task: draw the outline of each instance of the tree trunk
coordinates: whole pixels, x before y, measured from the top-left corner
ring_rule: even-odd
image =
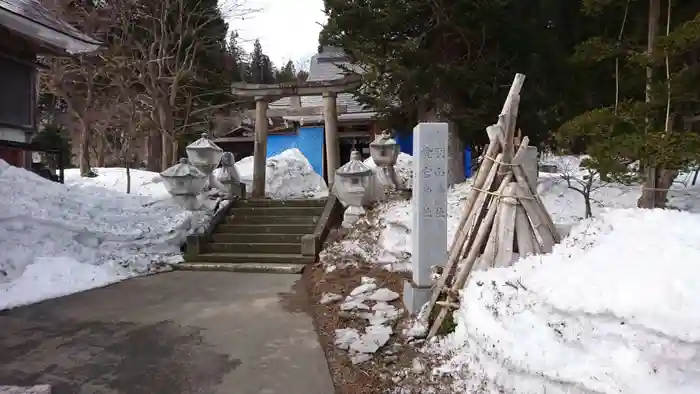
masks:
[[[96,143],[96,157],[97,167],[105,167],[106,155],[106,144],[103,136],[98,136]]]
[[[131,190],[131,179],[130,168],[130,164],[128,160],[125,160],[126,182],[127,181],[126,189],[126,193],[129,194],[130,194]]]
[[[163,171],[172,165],[172,160],[173,154],[172,149],[173,147],[172,138],[169,134],[165,132],[161,132],[161,167]]]
[[[585,209],[585,218],[590,218],[593,216],[592,213],[591,201],[590,192],[588,193],[583,195],[584,199]]]
[[[661,169],[657,171],[659,173],[658,177],[656,181],[657,189],[655,192],[655,208],[666,208],[667,199],[668,195],[668,190],[672,186],[673,182],[678,175],[679,171],[677,170]]]
[[[177,163],[179,159],[179,142],[177,138],[173,138],[172,143],[172,154],[171,163]]]
[[[657,195],[657,189],[661,188],[656,183],[659,174],[653,163],[654,161],[652,156],[645,167],[646,177],[641,196],[638,201],[637,205],[641,208],[654,208],[658,204],[655,199]],[[658,35],[660,12],[660,0],[649,0],[648,39],[647,52],[649,56],[653,55],[655,42]],[[653,66],[649,65],[646,70],[646,102],[652,101],[652,88],[654,73]],[[649,133],[651,125],[651,119],[647,119],[647,130],[644,131]]]
[[[78,120],[78,125],[80,133],[79,158],[79,164],[80,172],[81,176],[88,176],[91,170],[90,165],[89,155],[90,141],[89,128],[87,122],[82,118]]]
[[[161,139],[158,131],[154,129],[147,138],[147,156],[146,161],[148,170],[158,172],[162,171],[160,161],[161,157]]]
[[[169,105],[163,103],[159,105],[157,110],[161,136],[161,167],[163,171],[174,163],[174,156],[177,152],[173,152],[173,147],[175,138],[174,131],[174,123],[172,111]]]

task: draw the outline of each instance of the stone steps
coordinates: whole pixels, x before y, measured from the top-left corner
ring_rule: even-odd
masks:
[[[235,207],[230,210],[229,217],[246,216],[295,216],[308,217],[321,216],[324,207],[306,207],[308,206],[296,207],[292,206],[266,207],[251,206],[249,207],[243,206],[241,207]]]
[[[174,266],[176,269],[190,271],[221,271],[230,272],[253,273],[267,273],[290,274],[301,274],[306,264],[275,264],[255,263],[251,262],[247,263],[218,263],[196,262],[184,262]]]
[[[284,200],[258,199],[247,199],[249,200],[244,200],[237,203],[236,207],[272,207],[276,208],[281,207],[323,207],[325,203],[326,199],[306,199]]]
[[[302,255],[302,236],[314,233],[317,224],[324,211],[325,200],[299,200],[279,201],[263,199],[236,201],[226,216],[216,227],[211,235],[201,245],[198,254],[188,256],[187,261],[178,265],[176,269],[189,270],[211,270],[241,272],[300,273],[306,264],[313,263],[317,257]]]
[[[230,233],[220,232],[212,235],[212,239],[211,242],[230,243],[293,243],[297,244],[301,242],[302,234],[267,233]]]
[[[223,234],[287,234],[300,235],[313,233],[315,226],[314,224],[244,224],[227,222],[218,226],[216,233]]]
[[[215,241],[205,246],[205,251],[213,253],[260,253],[264,254],[268,253],[275,254],[294,254],[301,253],[301,246],[300,242],[294,243],[274,243],[270,242],[264,243],[239,243],[217,242]]]
[[[304,256],[300,254],[283,254],[261,253],[216,253],[211,252],[198,254],[197,262],[224,263],[243,263],[252,262],[270,264],[305,264],[314,262],[316,258]]]
[[[307,225],[311,226],[315,225],[318,220],[319,216],[276,216],[263,214],[255,215],[242,215],[240,214],[235,216],[227,216],[225,223],[228,224],[232,224],[236,225],[240,224],[251,225]]]

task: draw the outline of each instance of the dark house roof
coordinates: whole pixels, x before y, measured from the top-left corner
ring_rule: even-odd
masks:
[[[307,82],[330,81],[336,80],[344,78],[348,70],[354,70],[357,72],[361,71],[351,63],[346,55],[341,49],[332,47],[324,47],[321,52],[312,57]],[[373,109],[365,107],[355,99],[353,93],[342,93],[337,95],[337,105],[347,107],[346,112],[339,115],[340,120],[361,120],[372,119],[376,114]],[[304,96],[300,97],[301,107],[321,107],[324,105],[323,96]],[[321,122],[323,118],[322,114],[315,116],[287,116],[285,119],[296,121],[302,119],[310,123]],[[291,108],[291,98],[285,97],[270,104],[270,108]]]
[[[48,49],[45,54],[72,54],[92,52],[98,49],[102,43],[84,34],[58,17],[36,0],[0,0],[0,24],[21,35],[37,41]]]

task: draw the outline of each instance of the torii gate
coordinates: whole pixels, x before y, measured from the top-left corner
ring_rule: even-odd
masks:
[[[338,122],[337,94],[353,90],[361,85],[361,77],[357,75],[351,75],[343,78],[329,81],[318,81],[299,83],[261,84],[252,84],[237,82],[232,84],[232,93],[237,96],[253,98],[256,102],[255,119],[253,188],[252,197],[265,198],[265,175],[268,129],[268,104],[283,97],[298,96],[315,96],[322,95],[324,99],[323,113],[324,117],[326,161],[329,187],[332,186],[335,171],[340,165],[339,147],[337,134]],[[273,111],[282,116],[304,115],[310,110],[302,107]]]

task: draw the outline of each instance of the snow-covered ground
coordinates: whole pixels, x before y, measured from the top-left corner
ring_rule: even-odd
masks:
[[[169,200],[156,200],[148,196],[122,194],[96,184],[95,179],[99,179],[105,185],[118,186],[118,180],[110,179],[110,175],[123,176],[120,171],[103,171],[99,178],[84,178],[87,184],[81,184],[73,178],[72,185],[63,185],[49,181],[30,172],[11,166],[0,159],[0,197],[5,207],[0,213],[0,310],[101,286],[153,271],[166,262],[176,260],[180,254],[180,246],[188,234],[196,229],[210,217],[210,210],[188,212]]]
[[[92,168],[97,176],[92,178],[86,177],[81,177],[79,169],[65,169],[65,185],[80,188],[92,188],[96,187],[108,189],[116,192],[126,194],[127,190],[127,183],[126,170],[123,168]],[[171,196],[167,192],[158,173],[144,170],[130,169],[131,187],[130,193],[134,195],[151,197],[159,199],[169,198]]]
[[[469,286],[461,295],[461,308],[455,314],[456,332],[432,344],[426,350],[443,365],[434,372],[450,376],[454,386],[444,392],[475,393],[635,393],[693,393],[700,390],[700,287],[696,278],[700,270],[700,186],[688,185],[693,174],[680,174],[669,193],[669,205],[680,210],[641,210],[635,208],[642,187],[596,183],[592,194],[594,219],[585,219],[583,197],[577,192],[568,188],[564,175],[582,176],[588,171],[579,168],[580,157],[553,157],[548,160],[560,168],[559,173],[541,173],[537,190],[556,223],[574,226],[569,236],[549,255],[533,256],[520,260],[512,267],[475,272]],[[321,256],[328,270],[335,269],[343,255],[359,257],[368,262],[383,264],[394,269],[407,269],[411,250],[411,201],[393,201],[379,206],[343,240],[327,248]],[[467,182],[451,189],[448,195],[448,243],[452,241],[469,187]]]
[[[395,270],[410,269],[410,253],[412,249],[411,234],[411,202],[407,201],[393,201],[382,205],[375,209],[375,215],[370,218],[370,226],[375,233],[370,239],[374,239],[373,245],[366,245],[351,236],[340,243],[331,247],[330,251],[340,248],[362,256],[366,260],[393,266]],[[548,160],[558,165],[562,173],[540,173],[538,191],[545,205],[556,223],[567,227],[581,221],[585,216],[584,199],[580,193],[568,188],[564,176],[571,175],[581,177],[587,171],[579,169],[581,159],[576,157],[556,157]],[[592,193],[593,213],[595,217],[610,208],[632,208],[636,206],[641,190],[639,185],[596,184]],[[669,193],[669,205],[675,208],[692,212],[700,212],[700,185],[690,186],[687,181],[691,178],[691,174],[680,174]],[[448,193],[448,247],[457,229],[463,207],[463,203],[469,193],[471,180],[451,187]],[[397,167],[397,173],[403,173],[407,179],[411,179],[410,168],[412,160],[405,159]]]
[[[549,255],[526,257],[511,267],[475,272],[461,298],[461,309],[456,312],[456,331],[434,347],[438,353],[447,354],[449,359],[440,370],[455,377],[455,392],[470,392],[559,393],[697,393],[700,387],[700,285],[697,280],[700,270],[700,215],[677,211],[617,209],[578,224],[570,235]]]
[[[200,197],[204,210],[195,212],[186,211],[172,200],[158,173],[131,169],[131,193],[126,195],[126,171],[122,168],[95,168],[96,178],[82,178],[77,169],[68,169],[65,174],[66,185],[54,183],[25,170],[13,167],[0,160],[0,196],[5,208],[0,211],[0,310],[102,286],[159,269],[166,263],[176,263],[182,260],[180,246],[188,235],[207,223],[217,202]],[[267,193],[270,198],[286,199],[327,196],[328,190],[323,178],[314,173],[308,161],[297,149],[284,152],[267,160]],[[252,183],[252,158],[235,163],[243,182]]]
[[[267,159],[266,174],[266,196],[273,199],[318,198],[328,197],[328,188],[322,177],[314,171],[307,159],[297,148],[286,150]],[[88,188],[97,187],[109,189],[120,193],[126,193],[127,187],[126,173],[124,168],[92,168],[98,176],[93,178],[82,178],[78,169],[66,169],[65,174],[65,181],[66,185],[82,188]],[[158,199],[166,199],[170,197],[163,185],[159,174],[154,172],[131,169],[131,195],[146,196]],[[253,171],[253,157],[249,156],[242,159],[235,164],[241,182],[245,183],[249,193],[252,189]]]

